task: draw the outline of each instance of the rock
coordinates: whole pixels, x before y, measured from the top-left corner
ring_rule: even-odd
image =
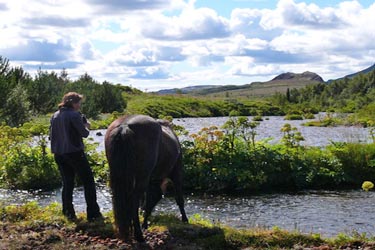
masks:
[[[320,245],[319,250],[330,250],[330,247],[328,246],[321,246]]]
[[[308,71],[301,74],[298,74],[289,72],[281,74],[275,77],[272,81],[281,80],[289,80],[293,79],[300,80],[309,80],[313,81],[324,82],[324,80],[317,74],[312,72],[308,72]]]
[[[103,136],[103,135],[100,131],[96,133],[96,136]]]

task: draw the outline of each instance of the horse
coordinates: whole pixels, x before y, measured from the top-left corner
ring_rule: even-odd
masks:
[[[143,229],[147,229],[148,223],[148,219],[153,209],[160,200],[166,188],[166,184],[170,181],[172,182],[175,190],[175,199],[180,211],[182,217],[182,221],[187,222],[188,220],[185,212],[182,185],[183,172],[181,146],[177,137],[173,131],[169,122],[162,120],[156,120],[148,116],[142,115],[130,115],[115,120],[109,127],[105,136],[105,150],[109,165],[110,175],[110,186],[112,193],[112,199],[115,223],[116,228],[120,238],[127,240],[130,236],[130,232],[134,232],[135,239],[140,242],[144,241],[139,219],[139,211],[141,199],[145,197]]]

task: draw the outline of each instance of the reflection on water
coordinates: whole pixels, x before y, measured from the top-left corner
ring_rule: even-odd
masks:
[[[264,117],[264,119],[256,129],[257,133],[256,140],[271,139],[271,143],[279,142],[282,137],[280,130],[286,122],[297,128],[301,132],[305,139],[302,143],[303,145],[314,146],[324,146],[330,144],[331,141],[338,142],[369,142],[370,140],[369,132],[367,128],[355,127],[346,127],[342,126],[336,127],[308,127],[301,125],[309,120],[286,121],[280,116],[272,116],[268,117]],[[197,133],[201,128],[213,126],[221,127],[228,119],[228,117],[213,117],[209,118],[182,118],[173,120],[174,123],[182,126],[191,133]],[[97,130],[91,132],[90,136],[92,137],[94,141],[99,143],[98,151],[104,150],[104,136],[97,136],[96,133],[100,131],[104,135],[106,130]],[[253,117],[249,117],[250,121]],[[323,116],[321,114],[317,116]]]
[[[199,196],[191,195],[186,197],[186,210],[189,216],[198,213],[208,220],[238,228],[261,227],[269,228],[275,226],[290,230],[298,230],[305,233],[320,233],[324,236],[334,236],[341,232],[350,233],[354,231],[365,232],[370,236],[375,236],[375,192],[366,192],[358,190],[350,191],[307,191],[294,194],[267,194],[242,197],[218,196]],[[49,192],[37,192],[31,193],[19,191],[0,190],[0,199],[3,204],[22,204],[29,201],[38,201],[42,206],[55,201],[60,202],[60,190]],[[108,187],[98,186],[98,201],[102,210],[107,211],[111,210],[111,196]],[[165,212],[179,214],[179,209],[171,196],[162,200],[156,208],[155,214]],[[75,207],[77,211],[85,211],[85,203],[82,188],[77,188],[74,194]]]

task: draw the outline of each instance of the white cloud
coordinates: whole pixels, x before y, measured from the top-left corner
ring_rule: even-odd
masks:
[[[109,14],[133,11],[138,10],[154,10],[167,8],[173,6],[173,0],[125,0],[127,1],[119,0],[108,0],[104,1],[100,0],[85,0],[88,4],[93,5],[97,12],[102,13]]]
[[[361,69],[374,63],[375,47],[375,3],[366,8],[360,5],[359,1],[343,1],[336,6],[322,8],[315,4],[307,4],[302,1],[280,0],[274,9],[233,8],[230,17],[225,17],[213,9],[207,8],[196,8],[196,1],[172,0],[132,0],[128,1],[112,0],[108,1],[86,0],[68,1],[36,0],[26,4],[19,0],[6,1],[0,0],[0,55],[9,57],[15,65],[23,65],[32,71],[38,67],[57,70],[61,67],[68,68],[72,78],[86,72],[101,81],[106,80],[117,82],[131,83],[137,87],[145,85],[150,89],[157,89],[157,86],[198,84],[247,83],[253,80],[271,78],[276,74],[285,71],[314,71],[327,79],[341,76]]]
[[[146,21],[148,24],[141,27],[141,32],[145,37],[160,40],[195,40],[228,37],[230,34],[230,29],[228,20],[218,15],[214,10],[206,8],[193,9],[189,8],[182,11],[181,15],[171,17],[160,14],[153,15]]]
[[[13,47],[4,48],[0,50],[0,54],[4,55],[6,57],[16,61],[28,61],[51,62],[60,62],[68,59],[72,51],[72,47],[68,42],[61,40],[57,41],[57,43],[52,43],[45,41],[30,40],[23,44],[17,45]]]

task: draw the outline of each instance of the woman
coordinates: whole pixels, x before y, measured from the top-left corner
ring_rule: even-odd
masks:
[[[83,184],[84,188],[85,199],[87,204],[87,220],[92,221],[102,217],[97,201],[95,185],[92,172],[84,151],[83,137],[88,137],[89,133],[90,124],[83,115],[79,112],[83,96],[75,92],[70,92],[65,94],[59,106],[59,110],[52,116],[51,121],[50,131],[51,149],[54,154],[56,163],[57,163],[61,174],[63,185],[62,193],[63,213],[69,220],[75,220],[76,216],[73,204],[73,192],[75,181],[75,174],[79,176]]]

